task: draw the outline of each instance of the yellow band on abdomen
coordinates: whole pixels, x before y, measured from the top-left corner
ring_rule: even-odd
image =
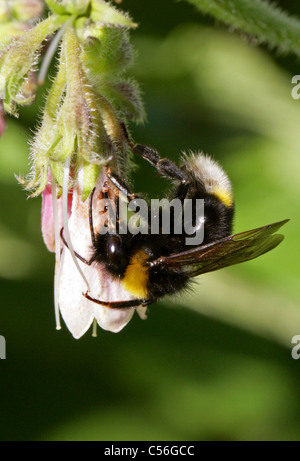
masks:
[[[149,269],[145,264],[148,259],[148,255],[144,250],[139,250],[131,257],[130,262],[126,269],[124,279],[123,277],[122,283],[125,289],[139,299],[146,299],[148,296],[148,285],[149,275],[148,273]]]

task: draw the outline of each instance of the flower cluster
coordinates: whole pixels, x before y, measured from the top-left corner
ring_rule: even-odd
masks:
[[[45,0],[49,13],[45,19],[39,19],[45,6],[41,0],[13,0],[9,2],[0,0],[0,36],[2,43],[0,50],[0,96],[4,110],[18,117],[18,106],[30,104],[34,100],[38,86],[44,83],[54,55],[58,49],[57,71],[47,96],[41,120],[31,145],[31,172],[28,178],[17,178],[34,197],[42,194],[42,229],[45,242],[49,250],[56,253],[55,297],[57,325],[59,329],[59,308],[63,314],[68,326],[75,337],[81,336],[95,317],[102,327],[116,332],[127,322],[133,311],[121,315],[128,320],[116,321],[117,313],[110,314],[114,319],[111,324],[107,313],[104,324],[101,319],[106,308],[98,306],[95,314],[95,306],[78,292],[78,299],[69,300],[68,295],[72,289],[70,282],[76,269],[83,282],[89,287],[88,277],[95,268],[89,267],[89,274],[85,274],[77,261],[73,248],[78,241],[77,236],[88,227],[87,199],[96,185],[100,188],[103,181],[103,166],[109,163],[110,169],[126,178],[130,163],[130,150],[122,125],[130,120],[141,122],[145,116],[137,84],[124,74],[134,59],[128,35],[129,29],[137,26],[129,16],[103,0]],[[103,276],[97,284],[107,291],[109,285],[114,283]],[[59,234],[63,226],[68,246],[63,244]],[[73,328],[74,318],[82,310],[86,311]],[[118,293],[119,287],[112,288],[116,299],[125,293]],[[0,130],[4,130],[4,120],[0,125]],[[80,225],[71,226],[78,221]]]

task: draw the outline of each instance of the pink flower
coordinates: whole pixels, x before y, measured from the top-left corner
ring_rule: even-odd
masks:
[[[53,204],[52,195],[51,178],[51,174],[49,171],[48,178],[48,183],[46,187],[42,193],[42,203],[41,222],[42,234],[44,242],[47,248],[51,252],[55,252],[55,240],[54,221]],[[57,217],[59,228],[60,230],[63,226],[63,214],[62,197],[56,198],[57,206]],[[71,214],[72,202],[72,190],[68,195],[68,216],[72,215]]]

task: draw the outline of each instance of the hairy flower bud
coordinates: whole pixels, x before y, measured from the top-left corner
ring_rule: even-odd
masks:
[[[133,79],[129,80],[124,78],[124,73],[133,61],[133,52],[128,37],[128,33],[126,29],[113,26],[104,26],[98,27],[94,26],[85,29],[82,39],[83,45],[82,61],[86,70],[88,79],[99,94],[107,98],[120,115],[127,120],[134,120],[141,123],[145,118],[145,114],[138,86]]]
[[[32,83],[31,76],[37,64],[37,59],[42,46],[43,41],[51,34],[56,31],[59,26],[59,21],[54,17],[50,17],[25,33],[9,44],[0,52],[0,95],[3,100],[5,110],[10,113],[16,116],[18,115],[16,104],[27,104],[32,101],[35,91],[35,87]]]
[[[130,44],[127,29],[113,26],[108,27],[103,25],[99,27],[94,24],[86,26],[82,39],[84,48],[83,59],[87,67],[91,69],[95,75],[99,74],[101,79],[102,78],[107,75],[113,76],[116,71],[117,75],[122,73],[132,64],[133,58],[132,48]]]
[[[76,180],[76,173],[78,168],[82,168],[84,178],[83,185],[83,199],[87,197],[93,188],[101,167],[115,156],[116,147],[105,127],[99,105],[99,101],[93,90],[87,83],[80,59],[81,50],[77,39],[73,31],[69,30],[65,34],[62,45],[59,71],[49,93],[41,126],[32,145],[31,154],[33,166],[30,180],[20,180],[29,189],[34,189],[33,196],[41,194],[47,183],[47,178],[49,166],[58,184],[62,187],[64,168],[66,159],[72,157],[74,170],[73,180]]]

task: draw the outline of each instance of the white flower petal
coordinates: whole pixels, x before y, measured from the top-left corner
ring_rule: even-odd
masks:
[[[136,308],[136,310],[139,316],[142,320],[146,320],[147,318],[147,313],[148,307],[147,307],[140,306]]]
[[[65,322],[72,335],[77,339],[81,337],[89,328],[94,318],[93,307],[89,301],[81,294],[86,291],[86,285],[76,267],[68,249],[66,247],[63,251],[61,266],[59,290],[59,301],[60,311]],[[84,264],[82,264],[82,268],[85,272]]]
[[[109,308],[94,303],[94,314],[98,323],[104,330],[108,330],[116,333],[122,330],[132,318],[135,310],[134,308],[119,309]],[[112,280],[106,273],[98,271],[99,277],[102,273],[101,294],[95,296],[95,292],[94,285],[91,289],[92,297],[106,301],[115,302],[133,299],[123,287],[120,282]]]
[[[99,306],[99,309],[95,311],[95,317],[98,323],[102,329],[110,331],[116,333],[120,332],[130,321],[134,313],[134,308],[126,309],[112,309],[104,307]]]

